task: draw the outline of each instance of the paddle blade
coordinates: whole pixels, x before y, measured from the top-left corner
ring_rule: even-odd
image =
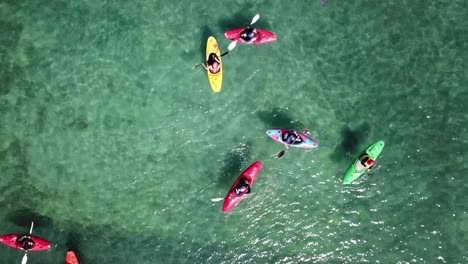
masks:
[[[27,262],[27,254],[26,252],[24,256],[23,256],[21,264],[26,264]]]
[[[228,47],[228,50],[231,51],[236,47],[237,43],[237,41],[233,41],[233,43],[232,41]]]
[[[309,128],[305,128],[302,133],[303,134],[305,134],[309,132]]]
[[[212,202],[217,202],[222,200],[225,198],[214,198],[210,200],[212,200]]]
[[[280,158],[286,153],[286,150],[281,151],[280,153],[278,153],[277,157]]]
[[[252,25],[257,22],[260,17],[259,13],[258,15],[257,13],[253,18],[250,24],[251,25]]]

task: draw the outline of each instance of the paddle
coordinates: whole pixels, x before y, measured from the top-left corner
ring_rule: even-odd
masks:
[[[193,70],[200,66],[204,64],[205,63],[200,63],[195,65],[194,65],[192,69]],[[228,51],[224,52],[224,53],[219,56],[222,57],[228,54]]]
[[[280,158],[285,154],[287,149],[284,150],[279,153],[278,153],[277,157]],[[309,130],[309,128],[305,128],[302,133],[303,134],[307,133]],[[297,139],[292,143],[291,144],[291,145],[295,143],[299,138],[295,138]]]
[[[237,41],[236,39],[235,41],[231,42],[228,47],[228,50],[231,51],[236,47]],[[260,17],[259,13],[258,15],[257,13],[253,18],[249,26],[250,26],[257,22]]]
[[[26,264],[27,262],[27,258],[28,260],[27,255],[27,250],[25,250],[25,255],[23,256],[21,264]],[[29,235],[33,234],[32,233],[32,229],[33,230],[34,223],[32,221],[30,230]]]
[[[211,201],[214,202],[218,202],[223,200],[226,198],[212,198]],[[253,193],[248,193],[244,195],[244,198],[249,196]]]

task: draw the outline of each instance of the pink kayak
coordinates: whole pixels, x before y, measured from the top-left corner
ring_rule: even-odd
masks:
[[[318,143],[312,139],[298,132],[297,132],[301,138],[301,141],[297,142],[288,146],[299,148],[303,148],[307,149],[314,148],[318,147]],[[280,143],[284,143],[283,139],[287,136],[285,135],[291,130],[279,129],[270,129],[266,131],[267,135],[274,140]]]
[[[9,235],[4,235],[0,237],[0,242],[6,245],[17,249],[21,249],[21,245],[16,242],[18,238],[22,236],[21,234],[7,234]],[[34,242],[34,246],[30,249],[27,250],[30,251],[41,251],[50,249],[51,246],[49,242],[39,237],[33,236],[29,236]]]
[[[235,190],[234,190],[237,185],[241,179],[246,178],[249,183],[250,186],[252,186],[254,182],[262,167],[262,163],[260,161],[256,161],[250,166],[239,176],[230,189],[224,201],[224,203],[222,209],[223,212],[226,213],[232,209],[241,201],[245,194],[245,193],[238,196],[236,195]]]
[[[266,30],[260,29],[256,29],[259,36],[258,37],[252,44],[265,44],[276,41],[276,34],[272,32]],[[224,33],[225,37],[230,40],[235,41],[239,43],[246,43],[240,36],[241,32],[246,29],[244,28],[239,28],[237,29],[229,30]]]

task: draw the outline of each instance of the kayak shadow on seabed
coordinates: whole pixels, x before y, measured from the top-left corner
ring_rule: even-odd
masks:
[[[247,27],[252,19],[252,16],[257,12],[252,6],[250,3],[245,3],[247,4],[242,5],[239,11],[230,16],[226,16],[224,19],[220,19],[218,23],[220,31],[224,33],[227,30]],[[261,19],[255,23],[255,27],[264,27],[265,25],[266,19]]]
[[[22,209],[14,211],[8,214],[7,219],[14,224],[15,224],[22,227],[26,227],[27,230],[31,225],[31,221],[34,221],[35,225],[38,226],[45,228],[51,227],[53,224],[53,222],[51,218],[46,216],[41,215],[35,212],[28,208],[24,208],[26,209]]]
[[[73,231],[72,231],[68,233],[65,245],[68,252],[68,250],[74,251],[74,253],[78,256],[80,260],[83,260],[84,256],[83,252],[80,251],[80,246],[81,248],[80,241],[83,241],[83,237],[80,233]]]
[[[203,26],[201,30],[201,38],[199,44],[199,50],[200,58],[200,62],[204,62],[206,59],[206,44],[207,40],[210,36],[214,36],[215,34],[212,29],[211,29],[207,26]]]
[[[360,149],[358,147],[363,143],[364,143],[370,133],[370,126],[368,123],[364,123],[354,130],[353,130],[348,126],[343,127],[341,132],[343,140],[335,149],[330,156],[333,161],[338,162],[344,160],[349,154],[354,160],[354,156],[359,154]]]
[[[269,111],[259,111],[257,115],[261,121],[265,123],[267,127],[265,130],[269,128],[274,128],[295,129],[302,130],[306,125],[299,121],[294,120],[290,114],[289,115],[289,110],[278,108],[274,108]]]
[[[244,143],[238,144],[228,151],[224,160],[224,166],[220,169],[218,181],[219,186],[224,189],[229,188],[245,167],[250,162],[253,146],[251,142]]]

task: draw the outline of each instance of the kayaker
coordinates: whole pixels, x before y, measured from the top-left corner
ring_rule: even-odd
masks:
[[[240,196],[242,194],[246,193],[250,193],[250,186],[248,180],[245,178],[242,178],[234,189],[236,196]]]
[[[211,53],[209,56],[208,61],[201,65],[208,71],[209,70],[210,72],[214,74],[218,73],[221,67],[221,62],[215,53]]]
[[[194,65],[192,69],[193,70],[200,66],[201,64],[208,72],[208,69],[211,73],[215,74],[220,71],[221,62],[218,57],[215,53],[210,53],[208,60],[206,62]],[[220,58],[228,54],[230,52],[226,51],[225,53],[221,54]]]
[[[248,44],[252,43],[258,39],[258,33],[256,29],[252,27],[249,27],[245,29],[240,33],[240,38],[245,41],[246,44]]]
[[[22,235],[21,237],[17,238],[16,243],[19,245],[21,245],[21,249],[26,250],[28,250],[34,247],[34,242],[29,235]]]
[[[360,165],[359,167],[357,166],[357,170],[368,169],[370,173],[370,171],[374,165],[375,164],[375,160],[373,160],[368,154],[364,154],[360,156],[359,159],[360,162],[357,163],[357,165]]]
[[[283,135],[283,143],[287,149],[289,148],[288,144],[289,145],[300,142],[302,141],[300,136],[296,131],[292,130]]]

